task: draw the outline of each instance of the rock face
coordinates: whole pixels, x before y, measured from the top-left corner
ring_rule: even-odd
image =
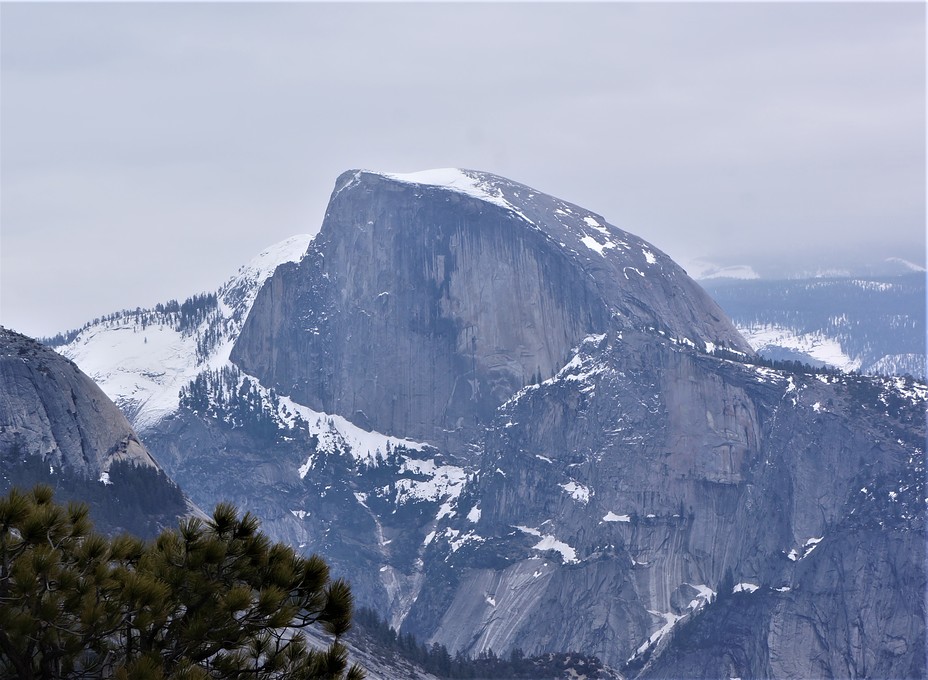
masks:
[[[358,606],[375,607],[398,628],[417,594],[423,577],[421,560],[437,518],[451,512],[465,484],[468,473],[447,456],[427,445],[362,430],[340,417],[311,411],[253,383],[239,372],[229,370],[223,379],[210,379],[182,398],[180,410],[146,433],[146,441],[172,478],[182,485],[199,505],[209,508],[226,499],[261,518],[263,532],[306,553],[320,553],[338,576],[349,578]],[[251,390],[254,397],[241,398]]]
[[[300,264],[281,267],[259,295],[232,353],[233,362],[266,384],[317,410],[341,414],[360,425],[426,442],[457,452],[477,440],[501,403],[527,383],[552,376],[583,336],[610,328],[654,328],[705,346],[706,342],[751,351],[718,308],[669,258],[647,243],[606,223],[600,216],[503,178],[469,171],[440,171],[406,177],[353,171],[339,177],[321,231]]]
[[[439,171],[410,177],[351,171],[339,178],[322,230],[301,259],[279,265],[257,294],[243,325],[215,346],[234,344],[230,355],[211,354],[180,394],[173,412],[144,433],[153,453],[202,506],[227,498],[260,515],[270,535],[326,557],[337,574],[350,578],[357,601],[384,614],[395,627],[456,653],[577,651],[596,655],[628,677],[923,677],[925,673],[925,385],[909,379],[867,377],[760,362],[717,306],[667,256],[588,211],[501,178],[471,171]],[[209,344],[209,324],[194,332],[192,345]]]
[[[925,581],[924,556],[912,548],[924,534],[917,522],[871,537],[893,557],[873,571],[884,577],[897,568],[907,575],[886,588],[853,582],[825,587],[834,574],[821,556],[834,553],[856,570],[868,556],[862,544],[837,529],[850,519],[862,477],[879,468],[898,480],[911,479],[922,453],[924,390],[860,379],[783,373],[742,362],[753,354],[721,311],[663,254],[594,214],[490,174],[445,171],[412,177],[349,172],[339,179],[321,232],[300,264],[281,268],[261,292],[231,356],[242,369],[308,406],[343,415],[366,427],[425,441],[475,463],[476,476],[437,519],[415,554],[399,561],[409,583],[407,598],[391,599],[390,614],[418,637],[472,653],[579,649],[646,675],[659,672],[659,658],[673,658],[675,633],[709,605],[729,569],[742,593],[724,593],[717,607],[730,606],[728,596],[782,603],[747,625],[753,643],[724,668],[697,653],[694,676],[725,672],[799,677],[923,670],[924,608],[918,595]],[[829,627],[839,610],[861,630],[891,625],[890,642]],[[909,603],[889,619],[864,603],[890,596]],[[925,513],[915,493],[902,513]],[[718,346],[735,352],[711,357]],[[891,416],[888,403],[905,403]]]
[[[916,678],[925,676],[924,598],[917,595],[925,590],[924,531],[879,519],[872,527],[851,517],[855,521],[841,522],[815,552],[807,555],[796,568],[791,585],[734,594],[711,605],[668,637],[668,644],[642,670],[639,677],[656,678],[700,677],[838,677]],[[860,496],[864,504],[872,504],[874,499]]]
[[[31,339],[0,327],[0,491],[5,492],[13,486],[30,486],[41,481],[57,488],[58,499],[78,498],[89,502],[94,519],[99,527],[110,531],[129,530],[149,535],[188,512],[187,503],[176,485],[165,476],[129,425],[125,417],[99,388],[71,362]]]
[[[788,374],[693,352],[689,347],[623,330],[590,338],[554,378],[524,390],[503,406],[488,434],[478,481],[463,493],[457,516],[438,529],[425,561],[430,573],[404,624],[413,633],[456,649],[483,650],[579,648],[615,664],[632,660],[628,671],[663,677],[804,677],[907,676],[923,672],[924,604],[918,594],[925,585],[923,452],[924,386],[890,409],[894,384],[844,376]],[[747,642],[735,644],[735,622],[722,617],[711,629],[719,649],[693,645],[689,659],[648,666],[648,657],[676,659],[677,633],[720,587],[727,569],[741,587],[737,603],[768,602],[767,615],[750,618]],[[706,607],[731,606],[727,597]],[[899,656],[883,653],[890,645]]]

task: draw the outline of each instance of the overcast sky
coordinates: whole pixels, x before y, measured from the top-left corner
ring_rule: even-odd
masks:
[[[94,316],[214,289],[263,248],[294,234],[317,232],[336,176],[350,167],[401,172],[452,166],[492,171],[594,210],[617,226],[644,237],[694,272],[705,264],[750,264],[763,273],[814,253],[825,267],[894,256],[925,264],[925,6],[918,2],[902,4],[340,4],[3,4],[0,8],[0,238],[0,325],[41,336],[80,325]]]

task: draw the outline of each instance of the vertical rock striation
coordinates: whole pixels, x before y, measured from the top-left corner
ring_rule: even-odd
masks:
[[[718,308],[669,258],[647,243],[606,223],[600,216],[503,178],[470,171],[439,171],[409,176],[353,171],[339,177],[321,230],[301,263],[281,267],[259,295],[233,351],[232,361],[267,384],[318,410],[337,413],[375,430],[425,441],[458,453],[477,440],[499,405],[526,384],[554,375],[583,336],[611,328],[655,328],[705,346],[705,342],[751,351]]]
[[[434,641],[473,652],[578,648],[618,665],[634,659],[627,672],[657,677],[910,677],[924,671],[924,504],[923,455],[925,388],[919,387],[890,409],[894,383],[850,376],[790,374],[695,353],[685,345],[623,330],[589,338],[566,367],[541,385],[528,387],[503,406],[488,432],[478,481],[461,496],[467,503],[434,541],[423,593],[406,620],[407,629]],[[756,607],[755,615],[719,616],[719,608]],[[729,569],[734,580],[722,590]]]

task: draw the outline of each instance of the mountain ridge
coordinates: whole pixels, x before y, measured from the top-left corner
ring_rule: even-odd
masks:
[[[283,262],[260,288],[226,365],[199,372],[175,410],[143,433],[155,456],[204,506],[228,496],[258,515],[272,537],[326,555],[336,573],[349,577],[359,603],[376,608],[401,632],[467,653],[582,649],[638,678],[674,674],[701,677],[848,675],[918,675],[924,673],[924,555],[913,549],[924,537],[924,383],[832,373],[792,365],[779,370],[761,365],[725,315],[663,254],[583,209],[494,176],[457,171],[437,177],[494,198],[352,170],[338,178],[323,228],[298,262]],[[869,581],[834,582],[831,564],[863,565],[869,553],[882,554]],[[723,620],[732,596],[758,614],[745,630]],[[713,621],[714,646],[686,646],[706,621]]]

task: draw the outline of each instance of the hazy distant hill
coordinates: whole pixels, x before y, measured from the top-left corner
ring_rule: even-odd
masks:
[[[926,289],[924,272],[877,278],[825,278],[771,281],[722,279],[705,280],[700,283],[729,315],[746,339],[759,354],[772,359],[797,359],[813,365],[826,365],[873,374],[926,376]]]

